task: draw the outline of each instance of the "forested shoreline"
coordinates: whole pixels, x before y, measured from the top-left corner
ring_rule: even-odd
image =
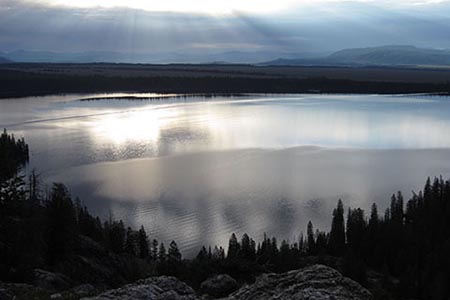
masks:
[[[280,67],[274,66],[262,67],[247,65],[142,65],[108,64],[7,64],[0,67],[0,98],[20,97],[75,93],[112,93],[117,92],[140,93],[256,93],[341,93],[364,94],[399,94],[428,93],[448,95],[450,91],[450,72],[443,70],[428,69],[385,68],[292,67]]]
[[[450,295],[450,258],[450,182],[441,178],[427,179],[423,190],[406,200],[400,191],[392,196],[389,208],[382,214],[374,203],[369,214],[359,208],[345,208],[340,199],[333,213],[330,231],[317,231],[310,221],[307,226],[307,232],[295,241],[279,241],[274,237],[265,236],[260,242],[245,234],[239,238],[232,233],[227,249],[220,246],[203,247],[195,258],[189,260],[183,259],[175,241],[167,245],[148,236],[144,228],[135,229],[112,217],[105,221],[93,216],[78,198],[73,199],[63,183],[54,183],[50,191],[44,191],[35,172],[26,178],[18,171],[28,162],[28,147],[23,139],[16,139],[5,131],[0,138],[0,255],[0,282],[33,282],[34,270],[42,269],[67,275],[75,283],[90,283],[102,288],[115,287],[140,278],[157,275],[173,275],[197,289],[202,281],[215,274],[229,274],[241,283],[252,282],[258,274],[269,272],[283,272],[303,267],[312,263],[320,263],[330,265],[370,289],[377,299],[448,299]]]

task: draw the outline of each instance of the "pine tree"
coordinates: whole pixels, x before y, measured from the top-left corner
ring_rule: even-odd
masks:
[[[321,232],[323,231],[316,230],[316,250],[319,255],[321,255],[326,254],[327,248],[327,246],[328,236],[326,232]]]
[[[158,254],[159,244],[157,240],[155,239],[153,239],[151,249],[151,260],[156,261],[158,258]]]
[[[369,228],[374,229],[374,230],[378,228],[379,223],[379,219],[377,206],[374,202],[371,207],[371,213],[369,221]]]
[[[76,231],[76,221],[75,210],[69,193],[67,189],[62,183],[54,183],[50,197],[46,204],[47,214],[47,243],[49,251],[48,256],[49,261],[53,263],[62,258],[71,251],[75,239]]]
[[[306,248],[308,248],[307,244],[307,240],[304,236],[304,235],[302,231],[299,239],[299,250],[302,254],[306,254],[308,249]]]
[[[390,211],[391,217],[391,221],[394,222],[395,226],[400,227],[402,226],[403,222],[404,215],[403,208],[404,204],[403,201],[403,197],[401,192],[398,192],[397,197],[396,195],[392,195],[391,200]]]
[[[162,263],[167,261],[167,253],[165,248],[164,243],[161,243],[159,247],[158,256],[158,260],[161,264]]]
[[[175,241],[172,241],[169,246],[168,255],[167,257],[169,262],[172,263],[179,263],[181,260],[182,256]]]
[[[201,261],[209,259],[208,258],[208,251],[204,245],[199,252],[196,257],[196,259]]]
[[[27,163],[29,159],[29,155],[28,146],[25,142],[23,138],[16,141],[14,135],[9,135],[5,128],[3,132],[0,136],[0,184],[11,178],[15,176],[22,167]]]
[[[242,238],[241,241],[241,250],[240,254],[243,258],[250,259],[254,259],[256,254],[256,244],[254,240],[252,239],[245,233]]]
[[[137,256],[137,251],[138,237],[137,237],[135,232],[129,227],[128,226],[126,234],[125,247],[125,252],[133,256]]]
[[[240,249],[240,245],[235,234],[233,233],[230,238],[229,242],[227,258],[230,259],[234,259],[238,257]]]
[[[211,258],[214,260],[218,261],[226,259],[225,258],[225,249],[224,251],[223,247],[219,247],[215,246],[214,249],[213,253]]]
[[[122,253],[124,252],[126,236],[126,232],[124,224],[122,220],[118,221],[120,222],[114,221],[109,221],[112,222],[109,226],[109,244],[111,248],[112,251],[118,254]]]
[[[314,234],[313,225],[311,221],[309,221],[307,227],[307,239],[308,253],[309,255],[313,255],[317,254],[316,250],[315,239]]]
[[[345,236],[344,213],[343,202],[339,199],[336,210],[334,208],[333,215],[332,224],[330,234],[329,245],[331,253],[335,255],[342,255],[345,247]]]
[[[348,246],[355,251],[360,251],[361,249],[366,229],[366,223],[363,209],[358,208],[353,210],[349,208],[348,212],[347,223],[347,234],[346,234]]]
[[[145,230],[143,226],[142,225],[139,231],[139,254],[140,258],[145,259],[147,259],[148,258],[150,254],[149,247],[149,241]]]

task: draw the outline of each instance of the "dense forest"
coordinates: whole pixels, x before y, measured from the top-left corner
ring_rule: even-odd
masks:
[[[25,142],[23,138],[16,140],[14,135],[8,135],[5,128],[3,132],[0,136],[0,167],[1,165],[0,174],[0,183],[13,176],[17,173],[20,167],[27,163],[29,158],[28,151],[28,146]]]
[[[16,139],[5,131],[0,140],[0,255],[0,280],[8,282],[32,282],[34,269],[39,268],[63,273],[77,283],[87,282],[104,287],[115,286],[144,277],[165,274],[175,276],[198,289],[201,282],[212,275],[226,273],[241,282],[252,282],[258,274],[265,272],[280,272],[300,268],[312,263],[328,264],[369,288],[377,299],[450,299],[450,182],[440,178],[428,179],[422,192],[415,194],[407,202],[400,192],[393,195],[388,209],[381,216],[375,203],[368,215],[360,208],[345,210],[341,199],[332,213],[331,228],[329,232],[314,230],[312,222],[307,223],[307,232],[295,241],[279,241],[274,237],[265,237],[259,243],[245,233],[240,239],[232,233],[227,250],[219,246],[202,248],[196,257],[189,260],[183,259],[175,241],[167,245],[149,237],[143,227],[138,230],[127,227],[121,220],[102,220],[92,215],[79,199],[72,199],[68,190],[62,183],[55,183],[49,191],[43,191],[38,175],[32,172],[27,179],[18,171],[28,162],[28,147],[23,139]]]
[[[233,72],[226,72],[222,70],[223,66],[212,66],[219,70],[212,71],[208,69],[190,73],[190,66],[165,66],[169,71],[162,69],[155,73],[145,73],[131,76],[122,70],[118,75],[104,75],[104,71],[99,64],[87,65],[86,69],[92,69],[91,73],[71,73],[66,65],[46,65],[42,66],[43,71],[36,70],[28,71],[23,64],[25,69],[16,70],[0,69],[0,98],[35,96],[55,94],[74,93],[106,93],[121,92],[166,93],[340,93],[373,94],[437,93],[447,95],[450,91],[450,84],[445,81],[425,81],[421,78],[419,82],[410,81],[411,77],[425,78],[432,77],[432,74],[416,74],[410,70],[403,70],[404,75],[399,74],[399,78],[405,78],[404,82],[383,77],[367,78],[364,69],[348,69],[348,73],[339,77],[333,77],[333,73],[341,72],[338,67],[331,71],[316,74],[312,76],[300,77],[287,73],[286,75],[272,74],[270,70],[261,70],[259,74],[247,73],[238,69]],[[252,68],[258,70],[257,66]]]

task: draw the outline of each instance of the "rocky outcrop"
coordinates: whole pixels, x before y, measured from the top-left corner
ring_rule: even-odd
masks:
[[[341,275],[337,270],[321,265],[314,265],[306,268],[281,274],[264,274],[258,277],[255,283],[241,288],[222,300],[248,300],[252,299],[265,300],[295,300],[369,300],[373,298],[370,292],[354,281]],[[141,280],[118,289],[108,291],[92,298],[84,298],[81,300],[179,300],[198,300],[194,290],[184,283],[173,277],[162,276]],[[202,288],[209,287],[212,281],[215,287],[223,279],[228,281],[228,276],[221,275],[215,277],[208,281],[205,281]],[[208,296],[213,296],[210,291]]]
[[[161,276],[159,277],[153,277],[135,282],[135,283],[127,285],[118,289],[110,290],[92,298],[84,298],[81,300],[158,300],[194,300],[198,299],[193,289],[186,284],[173,277],[165,276]]]
[[[215,297],[222,297],[227,295],[239,288],[237,281],[230,276],[226,274],[222,274],[210,278],[201,283],[200,290],[201,288],[201,292],[207,295]]]
[[[116,255],[106,249],[100,244],[87,237],[79,235],[74,246],[74,251],[75,255],[68,256],[55,267],[57,271],[66,275],[72,279],[77,284],[89,283],[93,285],[102,287],[121,286],[127,283],[126,271],[134,265],[132,257],[129,259],[123,256]]]
[[[254,284],[243,287],[223,300],[248,300],[252,299],[267,300],[281,299],[286,300],[368,300],[372,299],[371,293],[353,280],[342,276],[339,272],[331,268],[321,265],[314,265],[310,267],[281,274],[264,274],[257,278]]]
[[[41,288],[33,286],[34,285],[15,283],[6,283],[0,282],[0,300],[8,300],[31,299],[49,299],[49,292]]]
[[[74,287],[71,291],[76,295],[79,296],[83,296],[94,295],[96,291],[96,289],[93,285],[89,284],[85,284]]]
[[[0,288],[0,300],[11,300],[13,299],[13,295],[12,294],[8,289],[1,287]]]
[[[54,273],[47,271],[39,269],[34,269],[34,280],[33,284],[38,287],[48,290],[63,290],[68,289],[71,285],[71,280],[66,276],[62,274],[58,273]]]

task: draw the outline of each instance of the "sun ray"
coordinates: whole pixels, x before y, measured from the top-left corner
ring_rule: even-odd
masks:
[[[46,0],[48,4],[79,7],[102,7],[106,8],[119,7],[123,7],[153,11],[189,12],[206,13],[214,14],[231,13],[235,11],[252,12],[256,13],[271,12],[278,10],[285,9],[289,6],[303,1],[295,0],[281,0],[277,1],[265,0],[248,0],[244,1],[236,0],[218,0],[214,1],[202,0],[192,0],[188,1],[182,0],[151,1],[147,0],[73,0],[69,3],[65,0]]]

